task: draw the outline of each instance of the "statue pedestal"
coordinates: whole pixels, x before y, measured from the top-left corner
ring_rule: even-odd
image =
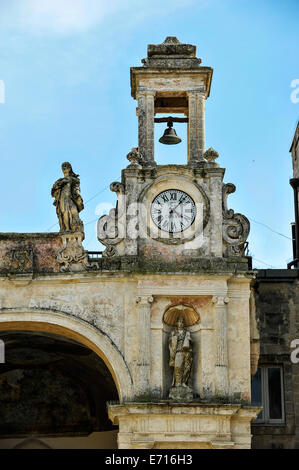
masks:
[[[90,268],[88,257],[88,252],[84,250],[82,243],[84,239],[84,232],[60,232],[60,236],[62,240],[62,248],[58,252],[56,257],[61,266],[59,271],[66,272],[70,271],[75,272],[86,270]]]
[[[108,415],[113,424],[119,426],[118,443],[118,449],[154,448],[159,449],[181,449],[218,448],[249,449],[251,445],[251,432],[250,423],[257,416],[261,409],[260,407],[246,406],[239,404],[208,404],[196,402],[182,403],[173,403],[169,401],[157,403],[127,403],[116,405],[108,404]]]
[[[188,402],[193,400],[193,391],[190,387],[186,386],[175,386],[170,388],[169,397],[170,398],[176,401],[183,402]]]

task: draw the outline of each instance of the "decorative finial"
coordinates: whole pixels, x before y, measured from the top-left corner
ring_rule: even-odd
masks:
[[[128,165],[128,168],[134,168],[139,169],[137,168],[142,168],[141,161],[142,163],[142,157],[139,151],[138,152],[138,148],[132,148],[131,153],[130,151],[127,155],[127,159],[130,161],[130,165]]]
[[[164,44],[181,44],[179,40],[174,36],[167,36],[163,43]]]
[[[219,153],[214,149],[212,147],[207,150],[206,151],[203,155],[204,159],[208,161],[210,163],[216,163],[215,160],[219,157]]]

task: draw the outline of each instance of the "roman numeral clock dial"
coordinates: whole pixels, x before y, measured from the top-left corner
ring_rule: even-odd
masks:
[[[159,229],[169,233],[176,233],[184,231],[192,225],[195,219],[196,213],[196,208],[193,199],[186,193],[180,190],[174,189],[170,189],[162,192],[156,196],[151,205],[151,216],[154,223]]]

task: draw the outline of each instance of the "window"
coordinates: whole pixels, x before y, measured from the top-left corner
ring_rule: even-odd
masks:
[[[282,367],[276,366],[260,366],[252,380],[251,387],[252,400],[251,401],[252,405],[263,406],[263,410],[259,414],[254,423],[277,424],[284,423],[284,410],[283,387],[283,378]]]

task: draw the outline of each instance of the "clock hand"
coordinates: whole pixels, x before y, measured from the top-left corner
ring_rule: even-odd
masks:
[[[175,206],[176,207],[171,210],[175,211],[177,208],[181,203],[182,202],[180,202]]]
[[[181,216],[174,208],[173,211],[178,217],[182,217]]]
[[[175,209],[172,209],[172,213],[173,211],[181,220],[182,218],[186,219],[186,216],[182,215],[184,214],[179,214],[178,211],[177,213]],[[191,218],[187,217],[187,220]]]
[[[185,199],[184,199],[180,201],[179,202],[175,207],[173,210],[175,211],[175,208],[176,210],[178,206],[183,202],[184,202]]]

